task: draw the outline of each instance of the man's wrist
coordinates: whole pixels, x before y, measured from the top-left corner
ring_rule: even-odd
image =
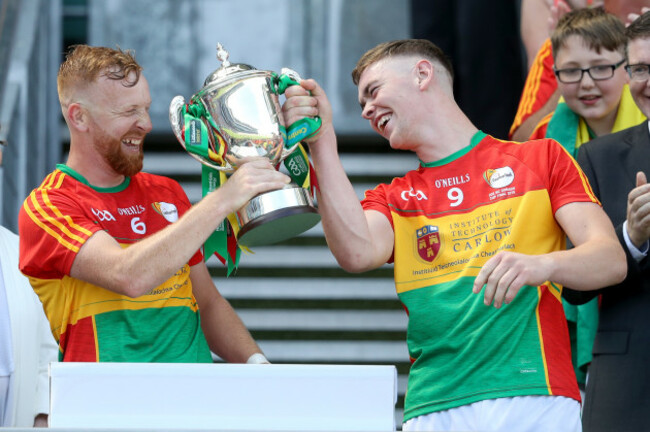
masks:
[[[249,364],[268,364],[270,363],[266,357],[261,353],[254,353],[247,359],[246,363]]]
[[[638,246],[636,241],[632,240],[628,231],[628,224],[627,219],[623,225],[622,229],[625,242],[628,250],[634,259],[638,262],[645,258],[650,248],[650,244],[647,239]]]

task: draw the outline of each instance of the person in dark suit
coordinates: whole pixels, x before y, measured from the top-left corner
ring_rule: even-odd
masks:
[[[632,431],[647,430],[650,419],[650,374],[648,366],[650,362],[650,260],[648,256],[650,232],[650,185],[646,179],[650,174],[650,126],[647,121],[623,131],[592,140],[580,148],[577,159],[591,183],[593,189],[616,228],[618,237],[627,255],[628,275],[621,284],[596,291],[580,292],[565,289],[564,298],[573,303],[580,303],[601,294],[600,317],[587,383],[583,420],[584,431]],[[627,69],[630,79],[630,89],[636,103],[646,117],[650,117],[650,12],[645,12],[627,28]]]

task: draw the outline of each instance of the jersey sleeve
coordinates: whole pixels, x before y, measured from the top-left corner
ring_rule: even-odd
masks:
[[[509,132],[510,138],[521,124],[546,104],[557,88],[557,82],[553,70],[554,63],[550,39],[547,39],[539,50],[529,71],[520,100],[515,118]]]
[[[93,234],[101,228],[88,218],[75,200],[71,198],[69,194],[56,189],[39,188],[33,191],[25,200],[19,214],[20,259],[19,264],[20,269],[25,275],[44,279],[59,278],[69,274],[73,262],[81,247],[87,240]]]
[[[178,198],[178,207],[179,217],[182,217],[192,206],[185,192],[178,182],[170,179],[170,186],[173,190],[173,194]],[[203,260],[203,254],[200,248],[195,253],[190,259],[187,263],[191,266],[195,265],[199,263]]]
[[[392,228],[394,229],[393,221],[388,203],[387,193],[385,185],[381,184],[371,190],[366,191],[365,196],[361,203],[363,210],[374,210],[384,214],[390,223]]]
[[[549,174],[548,185],[552,208],[554,213],[561,207],[566,204],[573,202],[592,202],[600,204],[591,187],[586,176],[574,158],[557,141],[550,139],[541,141],[545,144],[548,155],[546,159],[549,166],[545,168]]]
[[[387,188],[385,184],[381,184],[371,190],[366,191],[365,196],[361,203],[363,210],[374,210],[383,214],[389,222],[393,231],[395,230],[394,223],[388,203]],[[387,263],[393,263],[395,251],[393,250],[390,257],[387,261]]]

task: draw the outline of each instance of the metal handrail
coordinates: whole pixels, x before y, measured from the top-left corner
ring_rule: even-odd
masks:
[[[56,75],[61,55],[61,0],[5,0],[0,3],[0,141],[2,141],[0,163],[0,224],[16,233],[18,212],[29,191],[36,187],[61,158],[60,112],[56,92]]]

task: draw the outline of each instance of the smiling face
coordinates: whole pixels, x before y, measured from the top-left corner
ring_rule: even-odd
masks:
[[[593,80],[586,71],[578,83],[563,83],[558,80],[558,87],[568,106],[585,120],[590,127],[599,135],[610,132],[615,120],[618,106],[623,88],[627,80],[623,66],[614,70],[614,77],[604,80]],[[621,52],[601,49],[599,53],[589,47],[580,36],[574,35],[567,38],[565,42],[556,53],[555,60],[555,70],[575,68],[584,69],[600,65],[611,65],[620,62],[624,57]]]
[[[628,61],[630,65],[645,64],[650,64],[650,38],[636,38],[629,41],[627,49],[628,49]],[[631,93],[636,103],[636,104],[645,116],[650,118],[650,80],[641,81],[631,80],[629,84]]]
[[[418,92],[417,81],[414,71],[415,59],[405,56],[384,58],[365,69],[360,77],[358,87],[358,97],[362,110],[362,117],[369,120],[371,126],[376,132],[389,141],[392,148],[405,150],[409,149],[410,138],[415,130],[410,128],[414,105]]]
[[[143,144],[145,136],[152,128],[149,112],[151,101],[147,80],[142,75],[135,85],[129,87],[124,85],[125,81],[109,79],[102,75],[91,88],[89,100],[93,103],[83,103],[89,114],[89,131],[92,136],[94,148],[107,164],[118,174],[131,176],[142,170],[143,158]]]

